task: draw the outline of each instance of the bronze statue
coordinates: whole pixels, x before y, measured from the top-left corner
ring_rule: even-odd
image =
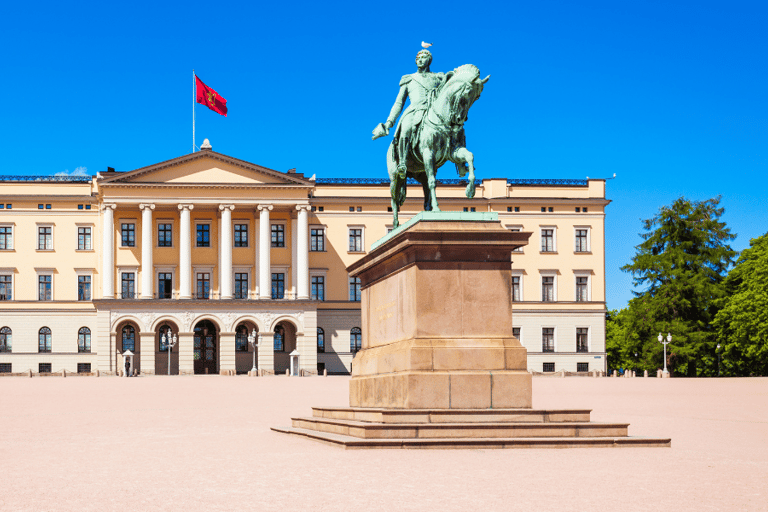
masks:
[[[410,104],[401,117],[387,153],[387,164],[391,185],[392,207],[395,227],[399,226],[398,213],[406,197],[406,178],[412,177],[422,184],[425,199],[424,206],[425,211],[440,211],[435,193],[436,172],[448,159],[456,165],[459,176],[463,177],[469,173],[466,196],[470,198],[475,195],[475,182],[473,154],[466,149],[464,127],[469,109],[478,98],[490,76],[481,80],[478,68],[470,64],[464,65],[448,73],[432,73],[429,68],[433,57],[429,51],[423,49],[416,56],[417,72],[402,77],[398,96],[386,122],[378,125],[373,131],[373,140],[388,134],[402,110],[406,98],[410,98]]]

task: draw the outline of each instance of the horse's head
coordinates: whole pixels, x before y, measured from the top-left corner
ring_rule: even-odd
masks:
[[[491,75],[481,80],[479,70],[475,65],[465,64],[446,74],[446,79],[439,89],[435,101],[435,106],[441,113],[443,118],[452,125],[463,125],[467,118],[468,112],[473,103],[479,98],[485,84]]]

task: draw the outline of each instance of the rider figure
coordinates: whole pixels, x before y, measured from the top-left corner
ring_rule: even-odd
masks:
[[[429,70],[433,55],[427,50],[421,50],[416,57],[417,72],[412,74],[404,75],[400,81],[400,90],[386,122],[378,125],[373,131],[372,140],[387,135],[402,111],[406,98],[410,98],[410,104],[405,110],[399,122],[394,136],[395,156],[397,164],[397,171],[400,176],[405,177],[406,171],[405,163],[410,150],[417,144],[418,129],[431,102],[436,89],[444,80],[446,76],[442,73],[433,73]]]

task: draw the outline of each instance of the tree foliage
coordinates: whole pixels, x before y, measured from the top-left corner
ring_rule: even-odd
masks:
[[[614,340],[610,342],[623,344],[622,361],[634,368],[652,370],[663,366],[663,348],[656,338],[659,332],[673,334],[673,341],[668,346],[668,365],[670,370],[692,376],[716,374],[717,356],[715,349],[718,340],[711,325],[717,311],[718,300],[724,297],[722,282],[737,253],[728,244],[735,237],[720,219],[725,209],[719,207],[720,197],[702,201],[693,201],[683,198],[676,199],[670,206],[662,207],[656,216],[643,222],[642,243],[636,247],[637,251],[630,264],[623,266],[621,270],[632,273],[635,287],[645,287],[629,302],[627,310],[616,315],[617,325],[614,334],[623,336],[622,340]],[[609,365],[616,366],[609,357]],[[625,359],[631,354],[632,360]]]
[[[723,373],[727,375],[768,375],[768,232],[762,236],[750,241],[750,248],[743,251],[736,264],[723,283],[725,293],[723,298],[718,301],[719,310],[714,319],[714,326],[721,344]]]

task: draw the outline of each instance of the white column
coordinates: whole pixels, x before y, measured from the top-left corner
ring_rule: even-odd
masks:
[[[254,232],[248,243],[254,247],[254,271],[251,277],[253,281],[253,287],[254,293],[252,297],[257,299],[260,295],[260,287],[259,278],[260,274],[259,257],[259,246],[258,242],[260,239],[260,230],[259,221],[253,222],[254,228]]]
[[[103,240],[102,295],[104,299],[115,299],[114,288],[115,260],[114,257],[114,217],[113,212],[116,207],[116,204],[103,204],[103,228],[102,232]]]
[[[191,222],[190,212],[194,207],[194,205],[188,204],[179,204],[178,207],[181,211],[180,216],[180,222],[179,275],[179,288],[180,292],[179,299],[192,299],[191,286]]]
[[[233,246],[232,237],[232,213],[235,205],[218,205],[222,213],[220,231],[221,235],[220,260],[220,299],[230,299],[233,297],[232,288],[232,250]]]
[[[142,236],[141,240],[142,248],[141,272],[142,270],[141,293],[141,299],[153,299],[153,275],[154,271],[153,266],[153,232],[152,211],[156,206],[153,204],[140,204],[139,207],[142,212]]]
[[[258,209],[260,213],[259,244],[259,299],[271,299],[271,263],[270,259],[271,249],[271,237],[270,216],[269,212],[273,209],[272,205],[258,205]]]
[[[297,205],[298,215],[298,233],[296,267],[294,274],[297,278],[297,299],[309,299],[309,267],[308,256],[309,246],[308,217],[309,205]]]

